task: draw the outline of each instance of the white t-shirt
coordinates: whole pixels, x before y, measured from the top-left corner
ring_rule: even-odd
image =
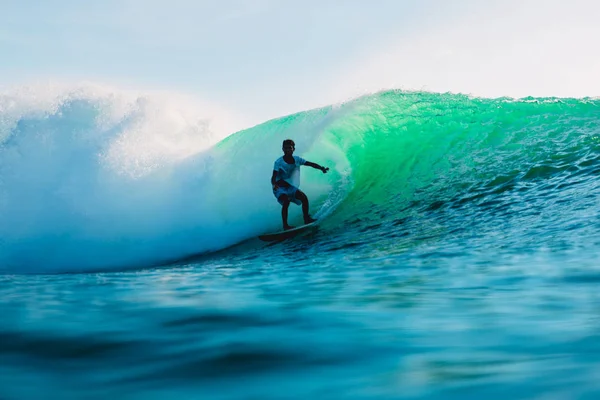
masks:
[[[294,186],[298,187],[300,183],[300,167],[306,163],[306,160],[298,156],[293,156],[295,163],[293,164],[288,164],[283,158],[283,156],[276,160],[273,167],[274,171],[277,171],[276,180],[274,181],[284,180],[290,184]]]

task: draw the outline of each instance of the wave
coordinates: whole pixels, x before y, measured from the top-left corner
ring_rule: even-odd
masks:
[[[279,207],[272,195],[269,182],[273,161],[280,156],[282,139],[294,138],[298,155],[332,168],[327,176],[308,169],[303,174],[302,187],[326,230],[343,230],[347,236],[357,234],[367,226],[390,224],[437,210],[452,210],[456,218],[465,220],[473,210],[485,209],[486,215],[501,215],[514,200],[500,196],[518,190],[560,190],[560,186],[593,176],[599,169],[600,102],[595,99],[486,99],[453,94],[393,91],[381,92],[340,104],[286,116],[228,136],[226,131],[215,129],[214,121],[195,112],[182,114],[180,105],[167,105],[149,96],[126,96],[119,92],[97,92],[80,89],[53,93],[45,103],[33,92],[0,96],[0,268],[5,272],[60,272],[152,265],[192,254],[222,249],[280,225]],[[298,208],[292,209],[291,219],[301,217]]]

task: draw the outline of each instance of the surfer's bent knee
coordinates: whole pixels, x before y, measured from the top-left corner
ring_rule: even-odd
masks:
[[[289,205],[290,201],[288,195],[284,194],[280,196],[278,200],[284,206]]]

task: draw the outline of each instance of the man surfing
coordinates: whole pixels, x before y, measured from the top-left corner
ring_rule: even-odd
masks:
[[[316,221],[309,214],[309,202],[307,196],[298,188],[300,177],[300,166],[304,165],[321,170],[324,174],[330,169],[306,160],[298,156],[294,156],[295,144],[293,140],[288,139],[283,141],[282,149],[285,154],[275,161],[271,181],[273,192],[278,201],[282,206],[282,215],[283,229],[287,230],[295,228],[288,224],[288,208],[291,201],[298,205],[301,204],[305,225]]]

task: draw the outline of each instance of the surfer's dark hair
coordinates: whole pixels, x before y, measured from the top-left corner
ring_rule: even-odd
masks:
[[[290,139],[287,139],[283,141],[282,147],[287,146],[285,145],[290,145],[294,147],[295,147],[295,143],[294,141]]]

